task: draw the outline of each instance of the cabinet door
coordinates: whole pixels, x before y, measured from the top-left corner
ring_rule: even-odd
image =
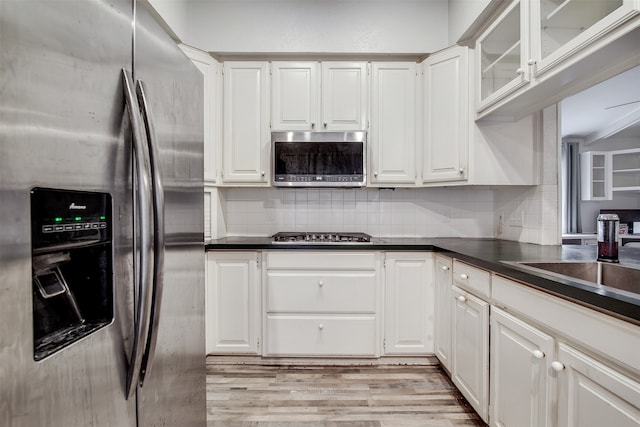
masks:
[[[367,102],[367,64],[363,62],[323,62],[321,75],[322,83],[322,130],[366,130]]]
[[[221,136],[222,122],[221,104],[222,102],[222,77],[221,64],[207,53],[185,45],[180,45],[180,47],[203,75],[204,107],[204,182],[215,183],[217,179],[219,167],[218,160],[218,153]]]
[[[489,377],[489,304],[453,285],[452,290],[453,299],[452,352],[452,381],[458,388],[483,420],[488,421]]]
[[[433,266],[431,253],[387,253],[385,263],[386,292],[385,329],[385,354],[420,354],[433,353],[433,315],[434,305],[433,282]]]
[[[318,130],[319,93],[318,62],[272,62],[272,95],[273,99],[272,112],[272,129],[284,131],[295,130]]]
[[[434,280],[435,290],[435,335],[434,333],[435,354],[446,370],[451,371],[451,341],[452,299],[451,288],[453,283],[452,276],[452,258],[436,255],[435,258]]]
[[[552,337],[499,309],[491,307],[491,355],[490,370],[491,374],[490,391],[491,412],[490,416],[491,426],[502,427],[542,427],[548,425],[548,415],[551,409],[549,403],[547,373],[554,358],[554,341]]]
[[[603,40],[608,36],[618,27],[637,16],[640,12],[640,5],[637,1],[629,0],[603,0],[593,1],[571,0],[540,0],[531,2],[531,27],[533,56],[536,61],[536,77],[553,69],[587,47]]]
[[[478,60],[477,61],[478,112],[482,111],[530,81],[530,72],[528,62],[529,49],[528,42],[528,17],[526,0],[516,0],[496,19],[478,39],[476,47]]]
[[[260,276],[258,268],[258,252],[207,252],[206,317],[206,348],[208,354],[217,353],[245,353],[258,354],[261,315],[260,304]]]
[[[569,427],[597,427],[601,426],[636,427],[640,426],[640,383],[634,378],[628,377],[563,343],[559,343],[558,360],[551,363],[557,377],[558,387],[558,421],[557,425]]]
[[[469,88],[468,47],[454,47],[431,56],[423,63],[424,132],[423,159],[423,182],[462,180],[467,178],[467,163],[469,140],[469,127],[471,119],[469,115]]]
[[[371,154],[370,182],[374,185],[379,184],[408,184],[412,186],[416,184],[416,143],[415,131],[416,97],[415,93],[416,81],[416,63],[372,63],[372,95],[370,140]]]
[[[233,62],[224,63],[224,126],[223,149],[223,169],[222,174],[224,183],[249,183],[266,185],[268,181],[268,158],[270,139],[268,124],[268,71],[266,62]]]

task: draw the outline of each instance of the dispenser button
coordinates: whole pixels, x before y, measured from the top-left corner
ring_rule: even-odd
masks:
[[[42,232],[47,233],[53,232],[54,230],[54,226],[50,225],[44,225],[42,228]]]

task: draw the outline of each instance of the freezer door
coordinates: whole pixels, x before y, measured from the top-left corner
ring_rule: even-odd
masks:
[[[131,68],[132,47],[132,0],[36,0],[24,1],[0,0],[0,9],[0,174],[0,426],[136,426],[136,400],[125,400],[125,385],[132,327],[132,228],[130,127],[124,109],[121,68]],[[113,321],[82,339],[38,361],[34,360],[33,279],[31,256],[30,193],[34,187],[41,187],[108,194],[111,200],[112,236],[112,279],[115,304],[113,310],[104,310]],[[49,287],[63,289],[60,284],[48,282]],[[65,262],[67,255],[62,254],[59,262]],[[73,262],[73,252],[67,254]]]
[[[157,164],[164,191],[164,230],[166,245],[164,249],[163,292],[159,309],[155,307],[159,321],[156,325],[157,340],[153,357],[149,358],[142,384],[138,389],[139,421],[141,426],[171,425],[180,426],[204,426],[206,421],[204,323],[203,166],[203,86],[202,75],[155,20],[146,1],[138,1],[136,15],[134,62],[134,80],[143,82],[145,97],[141,102],[148,104],[159,157]]]

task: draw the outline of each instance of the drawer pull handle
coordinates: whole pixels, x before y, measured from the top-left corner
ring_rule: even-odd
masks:
[[[324,282],[323,280],[319,280],[318,282],[318,286],[321,287],[323,287],[324,283]]]
[[[545,357],[545,355],[542,351],[538,350],[534,350],[532,353],[533,357],[536,359],[541,359]]]
[[[470,277],[468,275],[463,273],[463,274],[460,275],[460,278],[464,280],[466,280]]]
[[[447,266],[442,265],[444,266],[441,267],[443,271],[445,271],[449,270],[449,267]]]
[[[459,295],[457,298],[457,300],[460,302],[464,302],[462,303],[466,302],[466,297],[462,295]]]
[[[560,372],[565,369],[565,367],[561,362],[557,361],[553,361],[551,364],[551,367],[554,371],[559,372]]]
[[[318,327],[319,330],[323,330],[324,329],[324,325],[323,324],[319,324]]]

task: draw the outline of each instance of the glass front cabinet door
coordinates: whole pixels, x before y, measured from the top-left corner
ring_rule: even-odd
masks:
[[[479,72],[478,95],[478,113],[500,100],[512,92],[528,83],[530,79],[530,73],[527,65],[529,53],[526,14],[526,0],[521,0],[514,2],[506,8],[477,40],[477,63],[480,68]]]
[[[538,0],[530,2],[532,49],[536,64],[535,71],[535,76],[540,76],[585,48],[610,36],[615,30],[640,13],[640,3],[636,0]]]

